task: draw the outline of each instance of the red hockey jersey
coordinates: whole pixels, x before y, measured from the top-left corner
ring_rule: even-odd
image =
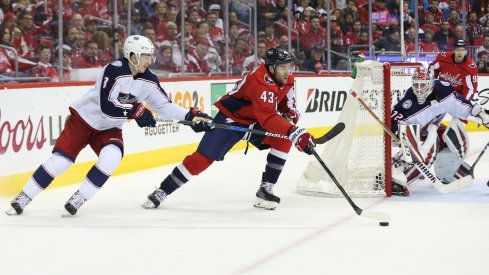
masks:
[[[430,71],[441,80],[451,83],[453,90],[463,95],[467,99],[472,99],[474,95],[477,91],[478,71],[477,65],[475,63],[470,57],[466,57],[462,63],[454,63],[454,56],[452,52],[441,52],[429,66]]]
[[[236,122],[247,125],[253,124],[257,122],[267,131],[284,135],[287,135],[292,124],[282,117],[279,112],[285,112],[287,108],[295,108],[295,101],[293,85],[294,85],[294,75],[289,76],[286,85],[280,86],[273,81],[264,64],[257,67],[236,84],[232,91],[231,91],[220,99],[214,105],[229,118]]]

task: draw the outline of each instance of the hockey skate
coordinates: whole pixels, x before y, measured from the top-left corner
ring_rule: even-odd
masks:
[[[254,207],[261,208],[269,210],[273,210],[277,207],[280,202],[280,198],[274,195],[272,190],[274,185],[273,183],[265,182],[263,182],[258,190],[256,194],[257,198]]]
[[[80,191],[76,191],[67,202],[65,205],[65,208],[68,213],[72,215],[75,215],[81,206],[87,201],[79,192]]]
[[[23,209],[32,201],[23,191],[18,195],[11,201],[11,206],[4,212],[8,215],[20,215],[23,213]]]
[[[142,205],[143,208],[149,209],[154,208],[158,208],[161,203],[166,197],[167,196],[166,192],[158,188],[154,191],[154,192],[149,195],[148,195],[147,199]]]

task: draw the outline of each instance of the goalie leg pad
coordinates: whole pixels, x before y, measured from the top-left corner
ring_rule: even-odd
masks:
[[[451,152],[456,153],[460,159],[460,163],[462,163],[466,156],[468,152],[469,148],[469,140],[468,135],[465,129],[466,125],[458,119],[453,118],[450,123],[450,124],[443,133],[442,138],[445,143]]]
[[[434,160],[438,147],[437,131],[437,127],[434,125],[428,125],[428,133],[424,141],[425,142],[421,141],[419,125],[401,125],[399,130],[401,142],[401,149],[403,153],[401,159],[407,163],[416,162],[421,162],[429,166],[431,165]]]

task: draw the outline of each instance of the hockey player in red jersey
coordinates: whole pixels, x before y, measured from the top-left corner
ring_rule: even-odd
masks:
[[[459,93],[468,100],[472,99],[477,91],[478,69],[476,64],[471,58],[467,56],[466,42],[463,40],[458,40],[454,43],[453,52],[443,52],[439,54],[433,62],[429,65],[429,69],[433,76],[442,80],[450,83],[455,91]]]
[[[280,198],[274,195],[272,190],[280,175],[287,158],[289,151],[293,142],[298,149],[308,154],[312,153],[308,147],[309,141],[315,146],[315,139],[303,128],[296,126],[299,116],[296,106],[293,86],[294,82],[294,77],[291,73],[294,67],[291,56],[286,50],[279,48],[269,48],[265,54],[265,64],[260,65],[238,82],[232,90],[214,104],[219,110],[213,122],[242,127],[250,127],[288,136],[291,140],[253,134],[249,135],[243,132],[215,129],[205,133],[196,152],[186,157],[181,164],[174,168],[171,174],[167,176],[156,190],[148,196],[148,200],[142,206],[146,208],[157,208],[165,198],[192,178],[205,170],[215,161],[221,161],[229,150],[238,142],[243,139],[251,143],[260,150],[270,149],[267,157],[265,169],[262,175],[261,183],[256,195],[255,207],[273,210],[280,203]]]

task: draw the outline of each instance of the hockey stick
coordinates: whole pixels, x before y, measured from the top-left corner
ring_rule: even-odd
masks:
[[[410,154],[410,152],[403,152],[406,154],[415,158],[414,162],[417,168],[427,179],[431,181],[433,185],[440,193],[445,194],[454,192],[463,188],[473,183],[473,177],[469,176],[466,176],[450,183],[451,184],[443,184],[429,169],[415,154]],[[357,94],[355,91],[351,90],[352,96],[356,98],[361,105],[367,110],[379,125],[381,125],[385,132],[402,148],[401,144],[401,140],[388,128],[386,124],[382,122],[379,118],[368,106]],[[407,146],[404,148],[408,148]]]
[[[261,130],[247,128],[230,125],[210,122],[211,123],[207,123],[210,127],[227,130],[244,132],[261,135],[279,138],[289,139],[289,136],[269,132]],[[334,126],[327,132],[322,136],[316,138],[316,144],[323,144],[330,140],[343,131],[345,127],[344,123],[340,122]],[[161,122],[174,123],[186,125],[191,126],[196,123],[191,121],[175,120],[166,120],[157,118],[156,121]]]
[[[317,160],[321,165],[338,188],[349,203],[353,208],[358,215],[367,218],[378,220],[382,222],[388,222],[393,218],[389,214],[380,212],[372,211],[366,211],[357,206],[346,192],[339,182],[320,157],[310,142],[309,144],[309,148]]]
[[[486,150],[489,146],[489,142],[488,142],[480,153],[475,161],[472,165],[468,173],[473,179],[474,177],[474,170],[476,165],[479,161]],[[489,181],[488,184],[489,186]]]

